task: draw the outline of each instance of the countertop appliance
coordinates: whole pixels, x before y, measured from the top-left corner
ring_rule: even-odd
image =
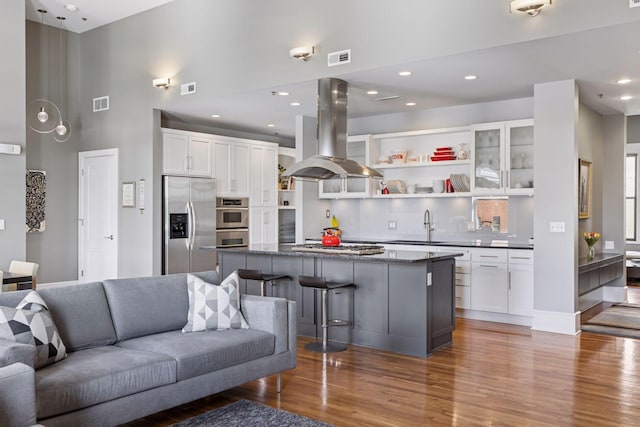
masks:
[[[216,187],[214,178],[204,178],[173,176],[163,176],[163,205],[162,274],[168,274],[214,270],[216,266],[216,260],[210,251],[200,250],[201,246],[211,246],[216,244]]]
[[[306,252],[329,253],[353,255],[367,255],[384,253],[384,247],[377,245],[349,245],[329,246],[325,246],[321,244],[312,243],[310,244],[304,244],[292,246],[291,251]]]
[[[249,202],[248,198],[238,198],[220,197],[216,199],[216,222],[217,226],[216,235],[216,246],[221,247],[244,247],[249,245]]]

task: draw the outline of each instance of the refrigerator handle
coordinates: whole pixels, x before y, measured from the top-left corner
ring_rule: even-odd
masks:
[[[197,220],[195,216],[195,210],[193,206],[193,205],[192,201],[188,202],[190,213],[189,217],[191,220],[191,224],[189,236],[189,250],[192,251],[195,243],[195,228]]]

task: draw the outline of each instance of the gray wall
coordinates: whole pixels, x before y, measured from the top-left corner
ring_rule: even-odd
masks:
[[[159,177],[156,133],[153,109],[170,110],[185,103],[200,106],[206,111],[208,98],[273,87],[285,83],[311,80],[332,75],[496,46],[638,20],[640,11],[628,9],[624,1],[613,4],[596,0],[582,0],[580,6],[567,2],[553,3],[553,13],[545,13],[543,20],[508,14],[506,2],[466,2],[464,7],[449,0],[406,0],[400,8],[395,3],[381,0],[323,1],[264,0],[259,2],[248,0],[179,0],[80,35],[69,35],[68,98],[78,151],[108,148],[120,148],[120,181],[145,179],[149,188],[159,189],[155,182]],[[151,201],[160,195],[147,192],[148,207],[142,216],[137,210],[120,210],[120,272],[123,276],[147,274],[158,271],[154,259],[158,204]],[[302,64],[288,59],[289,48],[306,44],[320,45],[319,58],[332,51],[351,47],[354,61],[336,71],[319,60]],[[17,6],[24,17],[22,0],[12,0],[8,12],[2,16],[4,40],[11,43],[9,53],[24,34],[24,23],[15,28]],[[33,241],[29,251],[40,254],[44,270],[54,272],[56,258],[48,259],[53,250],[50,243]],[[110,94],[111,111],[91,113],[91,98]],[[56,243],[69,253],[63,263],[70,266],[75,256],[76,235]],[[177,92],[179,83],[198,81],[198,94],[181,98]],[[169,75],[175,85],[167,91],[152,88],[151,79]],[[20,252],[20,246],[0,242],[0,251]],[[50,189],[57,192],[69,179],[63,178]],[[21,191],[12,187],[1,191],[11,193],[10,201]],[[48,173],[55,174],[53,165],[45,164]],[[75,279],[75,271],[68,271],[66,279]],[[16,79],[4,79],[14,89]],[[13,108],[18,104],[10,100],[7,105]],[[10,120],[13,125],[23,120]],[[12,181],[18,176],[11,171]],[[18,169],[24,171],[24,163]]]
[[[72,120],[72,138],[66,142],[56,142],[52,134],[41,135],[27,128],[27,140],[28,152],[26,166],[28,170],[43,170],[47,172],[46,212],[46,230],[41,233],[29,233],[26,237],[26,249],[27,259],[40,264],[38,282],[43,283],[75,279],[77,270],[77,183],[78,121]],[[66,89],[69,85],[66,70],[66,41],[67,33],[56,28],[42,25],[26,20],[26,42],[28,47],[26,60],[27,100],[33,100],[44,96],[63,108],[63,113],[68,111],[68,99]]]
[[[607,116],[603,117],[603,146],[602,203],[601,207],[603,223],[602,232],[604,241],[614,241],[614,250],[609,250],[602,248],[603,252],[622,252],[625,247],[625,214],[624,210],[625,178],[625,151],[627,136],[626,116],[620,115]]]
[[[25,2],[21,0],[11,0],[3,3],[3,10],[0,16],[0,49],[3,59],[0,69],[0,136],[0,143],[19,144],[24,151],[20,156],[0,154],[0,219],[6,220],[6,229],[0,232],[0,269],[7,269],[11,260],[24,260],[26,255],[25,226],[25,175],[26,159],[25,89]]]

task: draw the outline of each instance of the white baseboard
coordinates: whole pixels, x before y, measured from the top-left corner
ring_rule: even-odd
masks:
[[[575,313],[557,312],[537,310],[534,310],[534,315],[532,329],[533,330],[557,333],[572,335],[576,335],[580,330],[580,312],[576,311]]]
[[[465,309],[456,309],[456,316],[462,318],[485,321],[504,323],[530,327],[532,324],[532,317],[490,312]]]

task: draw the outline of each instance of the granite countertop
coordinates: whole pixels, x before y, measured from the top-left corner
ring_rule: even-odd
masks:
[[[407,263],[413,263],[427,261],[441,260],[463,255],[462,253],[452,252],[433,252],[403,251],[387,250],[383,253],[370,255],[339,254],[316,252],[304,252],[294,251],[291,245],[255,244],[247,247],[225,248],[219,248],[215,246],[204,246],[200,249],[219,251],[217,252],[235,252],[249,254],[256,254],[305,257],[314,257],[333,258],[350,260],[380,262]]]
[[[443,247],[488,248],[519,249],[524,249],[533,250],[534,244],[516,243],[503,240],[495,240],[487,241],[479,240],[457,241],[434,241],[428,242],[425,240],[394,240],[384,241],[369,239],[345,239],[341,242],[351,244],[387,244],[410,245],[437,246]]]

